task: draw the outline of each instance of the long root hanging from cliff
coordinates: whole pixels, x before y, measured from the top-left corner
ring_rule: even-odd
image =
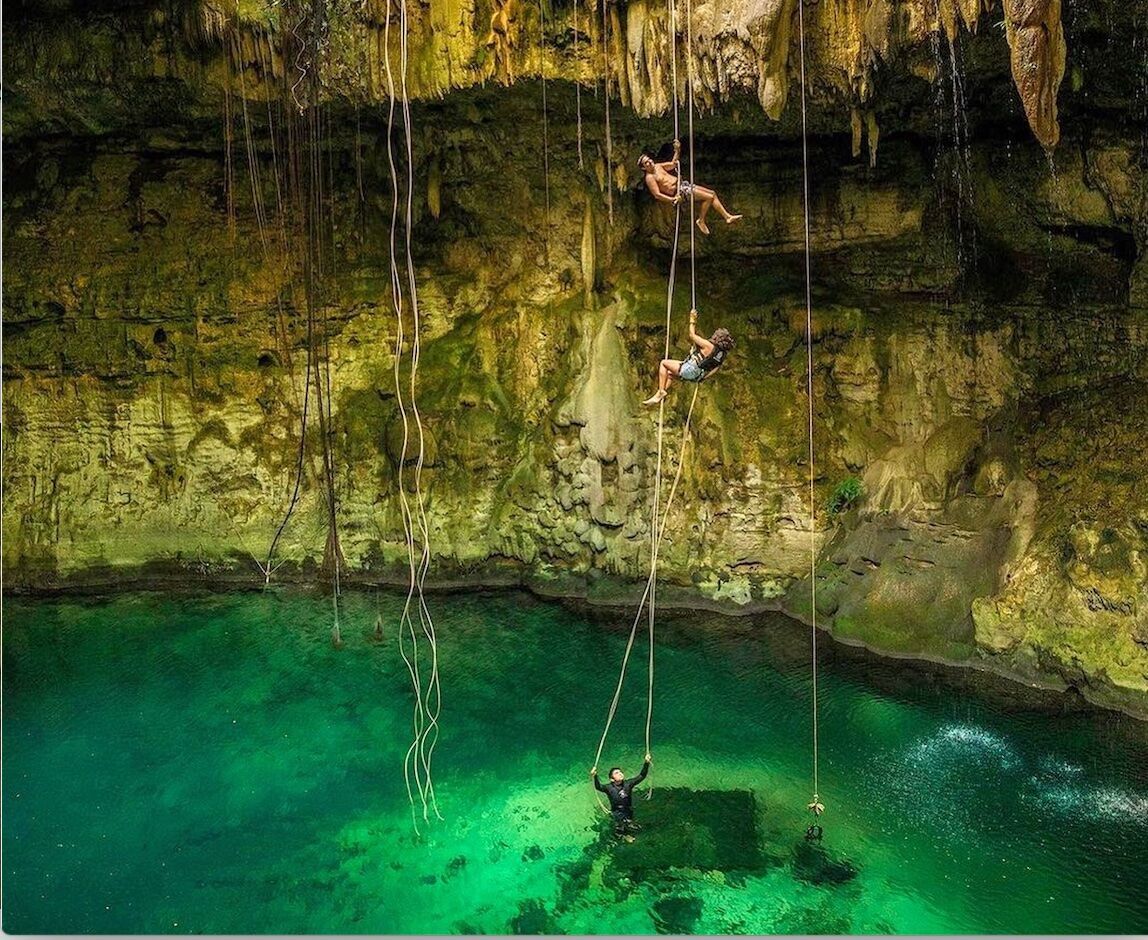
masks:
[[[417,402],[417,374],[421,345],[421,327],[416,278],[411,247],[413,215],[413,148],[407,76],[408,66],[408,25],[406,0],[398,3],[400,34],[400,83],[397,89],[390,54],[391,13],[389,3],[384,29],[384,66],[388,87],[387,153],[392,187],[392,207],[389,242],[392,304],[396,322],[394,361],[395,390],[402,423],[402,443],[397,472],[397,487],[401,514],[407,546],[409,582],[398,631],[400,653],[411,677],[414,699],[411,743],[404,757],[404,778],[412,811],[412,822],[418,832],[414,795],[417,789],[425,822],[432,810],[441,820],[433,784],[432,761],[438,737],[438,721],[441,709],[436,629],[424,597],[425,582],[430,564],[430,539],[421,482],[425,456],[425,434]],[[397,240],[401,188],[394,146],[394,123],[396,100],[401,98],[406,172],[403,220],[406,278],[402,276]],[[413,329],[412,334],[409,385],[405,397],[401,377],[402,358],[405,342],[404,318],[407,299],[410,305]],[[417,453],[412,477],[414,506],[408,497],[405,474],[413,417],[417,438]],[[416,614],[430,655],[430,675],[424,683],[418,632],[414,622]],[[416,525],[422,550],[416,554]]]
[[[340,603],[343,560],[338,528],[338,508],[333,433],[333,407],[334,387],[331,376],[330,325],[323,284],[326,273],[324,242],[326,224],[321,114],[319,106],[321,48],[327,28],[325,3],[320,0],[284,4],[279,16],[289,27],[281,30],[284,61],[293,61],[296,72],[293,82],[284,85],[284,100],[295,106],[286,108],[286,160],[292,221],[289,235],[283,226],[288,258],[298,255],[302,273],[302,291],[306,322],[306,378],[304,383],[301,432],[292,497],[272,542],[265,571],[267,581],[273,568],[275,548],[298,502],[304,468],[310,394],[315,393],[315,410],[319,423],[322,492],[327,520],[323,568],[331,579],[332,615],[332,643],[341,647]]]
[[[287,171],[290,178],[285,185],[279,156],[278,131],[273,113],[273,96],[268,88],[266,95],[267,129],[271,155],[270,171],[274,184],[279,255],[273,255],[267,233],[268,222],[262,174],[249,111],[244,47],[234,20],[228,20],[219,26],[219,34],[224,44],[226,73],[224,87],[226,143],[225,152],[225,182],[230,230],[234,239],[235,219],[232,113],[232,61],[238,64],[240,106],[242,110],[244,146],[254,214],[264,263],[281,262],[288,277],[288,289],[295,289],[296,266],[303,264],[298,244],[306,242],[306,226],[300,219],[304,199],[298,181],[301,175],[296,166],[288,165]],[[254,559],[264,578],[264,588],[268,587],[272,576],[286,561],[276,561],[278,546],[294,513],[301,495],[305,464],[307,432],[309,421],[314,342],[309,322],[306,344],[306,365],[303,387],[299,401],[300,428],[288,503],[272,537],[264,560]],[[277,289],[275,298],[276,338],[291,388],[295,389],[297,380],[282,291]],[[256,43],[258,67],[265,81],[275,71],[264,57],[264,43]],[[287,121],[287,157],[289,162],[294,159],[291,141],[299,136]],[[290,204],[284,199],[284,188],[289,188]]]
[[[576,130],[578,165],[579,169],[584,169],[582,116],[581,99],[581,82],[576,75],[574,80],[576,103]],[[579,62],[579,25],[578,0],[574,0],[573,11],[573,39],[574,59],[575,63]]]
[[[604,118],[604,131],[605,180],[609,229],[612,233],[614,222],[612,142],[610,103],[610,62],[607,0],[598,0],[601,6],[602,18],[602,33],[601,38],[603,54]],[[611,237],[607,237],[606,242],[607,262],[610,258],[613,241]]]
[[[539,44],[542,111],[544,188],[544,247],[546,263],[548,268],[550,263],[551,207],[549,147],[549,124],[546,71],[546,42],[544,0],[538,0],[539,26]]]
[[[419,611],[423,629],[430,648],[431,670],[425,702],[429,724],[420,746],[420,757],[423,762],[427,793],[431,807],[437,817],[441,819],[434,790],[431,764],[438,737],[438,721],[441,710],[441,693],[438,671],[438,652],[435,626],[425,599],[424,587],[431,560],[429,528],[421,482],[425,459],[425,434],[417,399],[417,377],[421,346],[421,330],[418,291],[412,251],[414,163],[410,101],[408,86],[408,45],[409,29],[407,0],[401,0],[402,51],[402,98],[407,175],[405,230],[406,265],[413,321],[413,336],[410,381],[410,400],[418,435],[418,452],[414,475],[415,502],[422,544],[418,584]]]
[[[397,632],[399,653],[410,675],[414,696],[412,720],[412,741],[404,756],[403,764],[404,780],[411,808],[413,826],[418,833],[418,824],[415,814],[414,791],[417,790],[426,810],[421,768],[417,760],[412,764],[425,728],[421,673],[418,654],[418,640],[411,615],[411,608],[417,585],[417,574],[412,515],[406,492],[404,476],[410,431],[401,378],[401,367],[404,343],[403,302],[404,292],[397,256],[397,235],[400,195],[394,149],[394,118],[396,92],[390,57],[390,9],[388,1],[384,30],[384,67],[388,84],[387,153],[392,192],[392,206],[389,236],[389,263],[391,279],[391,296],[396,326],[396,335],[393,360],[395,390],[402,426],[402,440],[397,469],[397,491],[407,550],[409,573],[408,589]],[[408,635],[411,651],[408,656],[405,644]],[[415,784],[414,790],[410,782],[413,775]]]

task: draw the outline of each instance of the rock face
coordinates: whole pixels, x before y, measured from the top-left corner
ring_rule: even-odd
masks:
[[[903,91],[894,84],[908,75],[931,76],[942,66],[941,42],[952,47],[999,13],[990,0],[837,0],[799,5],[797,0],[736,0],[589,2],[541,6],[518,0],[433,0],[407,8],[407,92],[414,99],[431,99],[493,81],[505,84],[546,77],[594,85],[603,80],[624,105],[643,117],[665,115],[691,94],[698,108],[708,111],[751,95],[771,119],[780,120],[799,77],[800,27],[804,23],[810,99],[844,119],[861,109],[872,119],[878,107],[894,107]],[[5,42],[17,96],[7,126],[103,128],[138,119],[141,108],[198,110],[197,94],[215,100],[228,93],[255,100],[279,97],[285,89],[298,105],[309,99],[378,103],[402,93],[399,1],[301,0],[202,0],[178,8],[133,4],[113,5],[112,16],[86,17],[65,5],[40,8],[34,1],[19,7],[33,26]],[[1059,0],[1003,0],[1005,29],[1016,90],[1034,134],[1045,147],[1054,147],[1059,137],[1056,96],[1065,70],[1066,44]],[[190,96],[179,86],[186,81],[195,89]],[[1109,12],[1108,29],[1119,28]]]
[[[388,108],[327,104],[310,149],[287,139],[293,100],[254,80],[237,89],[243,63],[274,75],[271,45],[229,45],[230,81],[208,35],[200,60],[170,35],[171,58],[151,57],[164,30],[125,32],[112,19],[82,57],[32,75],[38,52],[22,38],[5,40],[15,101],[4,190],[4,571],[9,587],[118,581],[149,570],[191,578],[321,577],[331,561],[324,442],[332,455],[339,541],[349,578],[402,579],[408,558],[399,495],[413,485],[416,432],[402,411],[413,384],[425,429],[422,482],[434,579],[638,583],[649,569],[657,414],[639,406],[662,355],[674,216],[639,190],[634,160],[642,148],[669,134],[664,8],[639,4],[607,9],[616,44],[612,122],[607,133],[603,98],[548,81],[547,154],[529,41],[520,34],[509,46],[514,88],[464,89],[479,79],[456,69],[466,42],[481,44],[472,7],[420,13],[446,31],[424,35],[411,77],[442,101],[416,102],[412,122],[412,252],[418,290],[420,359],[410,374],[415,321],[405,286],[400,320],[392,296]],[[807,6],[815,31],[810,53],[815,479],[809,504],[800,125],[792,90],[792,2],[691,8],[698,96],[697,178],[746,217],[696,241],[696,283],[683,220],[669,338],[682,351],[691,293],[706,329],[724,325],[737,342],[732,363],[702,387],[687,435],[689,388],[676,387],[667,408],[662,483],[681,468],[658,565],[667,592],[735,608],[777,607],[810,618],[809,545],[816,547],[817,620],[842,638],[899,654],[939,657],[1069,686],[1102,703],[1148,713],[1148,191],[1142,138],[1092,67],[1091,19],[1069,23],[1067,48],[1079,51],[1081,82],[1061,93],[1065,136],[1049,166],[1063,36],[1055,42],[1052,5],[1005,7],[1014,75],[1025,30],[1044,29],[1023,72],[1051,103],[1025,112],[1040,141],[1031,139],[998,37],[965,32],[982,17],[980,3],[931,6],[939,57],[923,64],[890,38],[920,33],[924,6],[839,3],[840,36],[826,25],[832,3]],[[552,11],[549,77],[580,62],[563,16]],[[405,152],[398,143],[398,283],[405,284]],[[315,215],[302,214],[293,166],[318,167]],[[849,478],[861,483],[860,499],[830,513],[833,494]],[[92,70],[88,84],[61,95],[78,61]],[[737,91],[749,91],[779,122],[767,126]],[[102,45],[127,50],[124,61],[102,72]],[[28,30],[66,40],[26,10]],[[530,8],[517,7],[515,26],[529,36]]]

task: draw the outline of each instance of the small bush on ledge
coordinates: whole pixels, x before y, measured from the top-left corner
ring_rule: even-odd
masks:
[[[853,507],[862,494],[862,483],[858,477],[850,476],[841,481],[834,489],[827,503],[827,510],[830,515],[836,515],[846,511]]]

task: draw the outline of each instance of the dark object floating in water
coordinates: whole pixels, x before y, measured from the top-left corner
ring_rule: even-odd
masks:
[[[806,841],[799,844],[795,850],[793,862],[793,872],[796,879],[815,885],[840,885],[852,880],[858,873],[858,869],[847,859],[833,858],[821,843]]]
[[[649,801],[641,800],[637,807],[637,816],[642,828],[632,843],[615,842],[611,836],[612,867],[620,874],[640,875],[645,872],[675,868],[728,871],[759,870],[764,867],[757,822],[757,808],[753,792],[746,790],[706,791],[683,788],[657,788]]]
[[[525,861],[541,860],[544,856],[544,852],[542,848],[536,844],[528,847],[522,855],[522,860]]]
[[[806,841],[820,841],[823,837],[823,827],[814,823],[807,828],[804,837]]]
[[[653,906],[651,910],[656,930],[661,934],[685,935],[694,933],[693,929],[701,915],[703,903],[701,899],[693,896],[682,897],[672,896],[659,899]]]

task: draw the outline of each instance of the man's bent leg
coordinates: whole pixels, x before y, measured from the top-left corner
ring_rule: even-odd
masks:
[[[611,813],[613,818],[614,830],[614,835],[620,837],[625,834],[626,818],[624,813],[614,809]]]
[[[715,194],[713,202],[715,207],[726,222],[728,224],[738,220],[743,217],[741,215],[737,215],[730,213]]]

